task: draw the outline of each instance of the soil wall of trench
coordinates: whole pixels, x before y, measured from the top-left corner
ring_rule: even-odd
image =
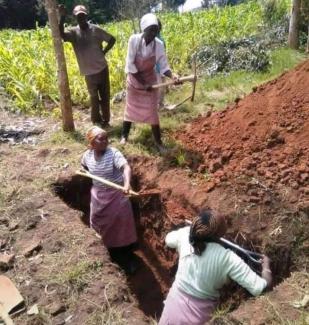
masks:
[[[164,239],[167,232],[185,225],[185,219],[191,220],[203,207],[213,208],[226,215],[229,225],[226,238],[234,241],[246,248],[266,254],[271,258],[275,284],[278,284],[294,272],[308,269],[308,250],[305,249],[308,241],[309,185],[309,61],[306,61],[293,70],[284,74],[280,77],[253,90],[253,93],[218,113],[206,113],[173,135],[179,142],[185,157],[185,163],[182,168],[172,165],[177,159],[177,152],[172,152],[163,158],[151,159],[143,157],[130,157],[130,164],[133,170],[133,189],[143,191],[158,190],[160,194],[147,195],[132,201],[139,235],[139,248],[136,252],[140,260],[141,267],[135,276],[128,277],[129,287],[136,296],[140,307],[146,315],[158,317],[162,310],[162,301],[172,283],[177,266],[177,257],[175,252],[164,247]],[[58,195],[73,208],[83,211],[86,224],[89,213],[89,194],[90,184],[78,176],[57,182],[55,188]],[[232,284],[222,290],[222,302],[231,310],[237,308],[239,304],[248,298],[248,294],[236,285]]]
[[[165,247],[164,239],[167,232],[186,225],[186,220],[191,220],[202,207],[210,207],[225,212],[229,226],[228,232],[225,237],[249,249],[266,254],[271,258],[275,284],[279,284],[283,280],[289,276],[292,271],[297,271],[306,267],[306,254],[302,249],[302,245],[306,238],[306,232],[308,228],[308,207],[303,204],[293,208],[279,198],[275,198],[267,205],[252,204],[238,199],[244,195],[243,188],[243,180],[232,188],[219,186],[210,192],[206,189],[208,184],[197,175],[188,176],[188,172],[178,168],[165,168],[161,161],[155,161],[141,157],[133,157],[130,162],[133,167],[133,181],[135,189],[147,192],[154,189],[159,189],[160,194],[154,194],[132,199],[139,240],[139,246],[135,253],[138,257],[140,266],[136,274],[127,278],[128,286],[137,299],[139,307],[146,316],[158,318],[162,311],[163,301],[173,281],[177,268],[177,256],[174,251]],[[83,211],[82,219],[87,227],[89,223],[89,204],[91,183],[83,178],[76,176],[72,176],[59,181],[54,188],[56,192],[70,207]],[[225,304],[230,311],[235,310],[241,303],[249,298],[248,292],[232,282],[221,291],[221,304]],[[250,265],[259,273],[260,269]]]

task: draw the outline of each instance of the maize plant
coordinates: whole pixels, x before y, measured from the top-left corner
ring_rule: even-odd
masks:
[[[6,30],[0,31],[0,84],[13,99],[16,107],[22,111],[33,114],[49,114],[47,107],[58,107],[58,91],[56,79],[56,66],[49,28],[45,27],[29,31],[22,31]],[[162,33],[166,43],[168,56],[171,68],[181,74],[188,71],[191,56],[200,47],[253,35],[257,32],[259,26],[262,22],[262,11],[260,5],[254,1],[231,7],[219,8],[214,8],[193,13],[180,14],[174,13],[160,15],[163,27]],[[124,88],[125,82],[125,75],[124,70],[128,38],[132,33],[132,24],[128,21],[106,24],[103,28],[116,37],[117,42],[113,49],[107,54],[110,69],[111,89],[112,94]],[[87,100],[87,90],[83,79],[80,75],[74,53],[70,44],[65,44],[65,50],[71,91],[73,103],[86,106]]]

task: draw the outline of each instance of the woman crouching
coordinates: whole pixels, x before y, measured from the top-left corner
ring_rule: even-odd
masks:
[[[119,150],[108,146],[108,136],[106,131],[96,126],[94,126],[87,131],[86,137],[89,144],[89,148],[83,155],[81,165],[93,175],[98,176],[124,187],[124,191],[112,188],[105,185],[93,179],[93,185],[91,189],[90,218],[90,225],[101,237],[104,244],[108,249],[113,261],[117,263],[128,273],[133,273],[136,269],[136,261],[133,252],[133,247],[137,240],[135,224],[130,200],[125,195],[130,191],[131,169],[127,161]]]
[[[223,217],[210,210],[204,210],[193,221],[191,227],[185,227],[178,230],[168,233],[165,240],[168,247],[177,249],[179,256],[179,263],[175,280],[171,288],[165,301],[164,309],[160,320],[159,325],[203,325],[210,320],[217,305],[220,294],[219,291],[230,279],[235,281],[250,292],[254,296],[260,295],[266,287],[271,286],[272,278],[268,259],[265,255],[262,260],[262,276],[257,275],[243,260],[232,251],[221,246],[218,242],[219,238],[224,235],[226,229]]]

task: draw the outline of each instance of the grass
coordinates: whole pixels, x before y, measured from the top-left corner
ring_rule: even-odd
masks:
[[[63,271],[58,273],[56,277],[56,282],[60,284],[65,284],[70,286],[73,290],[78,292],[82,291],[85,286],[91,281],[93,273],[99,272],[102,267],[102,262],[98,260],[99,261],[91,261],[83,260],[77,264],[73,264]]]
[[[65,143],[72,143],[72,144],[77,142],[79,143],[86,144],[85,138],[84,138],[83,134],[79,131],[70,132],[65,132],[61,130],[54,132],[49,140],[52,144],[56,145],[59,144],[59,145]]]
[[[109,304],[107,293],[105,288],[105,291],[104,293],[107,304],[103,307],[98,305],[93,302],[88,300],[88,302],[92,304],[95,307],[95,311],[89,316],[85,323],[85,325],[89,325],[96,324],[100,325],[109,324],[121,325],[128,324],[127,319],[125,313],[126,313],[126,309],[118,305],[113,305],[112,307],[110,303]]]
[[[204,99],[204,102],[216,109],[222,109],[228,104],[234,101],[238,97],[242,97],[251,92],[252,88],[277,77],[282,73],[289,70],[306,58],[305,54],[286,48],[278,48],[271,53],[271,58],[272,64],[269,70],[265,72],[254,72],[238,71],[232,72],[228,75],[222,74],[209,79],[205,78],[201,83],[200,89],[201,95]]]

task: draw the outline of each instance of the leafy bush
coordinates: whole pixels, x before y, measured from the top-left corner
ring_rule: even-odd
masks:
[[[213,46],[207,46],[197,52],[197,61],[205,73],[209,75],[213,75],[219,72],[226,72],[238,70],[257,71],[263,71],[270,65],[270,57],[267,48],[264,43],[253,38],[247,38],[237,41],[225,42],[219,45]]]
[[[269,54],[269,50],[285,43],[287,38],[287,30],[288,26],[278,25],[266,30],[265,30],[258,36],[254,36],[237,40],[233,40],[219,44],[210,46],[204,46],[196,52],[197,63],[202,71],[208,75],[213,75],[220,72],[227,72],[239,70],[254,71],[265,71],[271,63],[271,59]]]

